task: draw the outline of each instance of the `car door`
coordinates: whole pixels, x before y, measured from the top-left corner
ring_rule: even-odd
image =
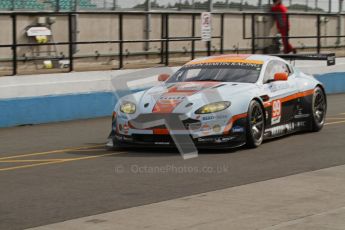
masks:
[[[264,89],[267,94],[268,101],[266,104],[266,112],[267,118],[266,125],[267,128],[284,124],[286,124],[293,121],[295,109],[297,105],[297,101],[294,96],[298,93],[295,80],[295,76],[292,69],[289,65],[282,61],[274,60],[269,62],[266,68],[263,81]],[[289,73],[288,81],[274,81],[274,74],[284,72]]]

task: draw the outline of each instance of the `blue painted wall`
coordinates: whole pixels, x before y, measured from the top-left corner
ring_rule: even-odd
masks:
[[[328,94],[345,93],[345,72],[341,72],[343,73],[332,73],[321,75],[317,75],[314,77],[324,84],[326,91],[327,95]]]
[[[25,98],[5,100],[0,100],[0,127],[7,127],[19,125],[35,124],[81,119],[106,116],[110,114],[116,102],[116,99],[113,93],[108,92],[100,93],[74,95],[67,95],[51,96],[31,98]]]
[[[94,118],[99,117],[110,116],[117,100],[116,96],[111,92],[98,92],[94,93],[73,95],[63,95],[12,99],[0,100],[0,127],[9,127],[21,125],[37,124],[55,122],[72,120]],[[316,78],[324,84],[328,94],[341,93],[345,93],[345,72],[343,73],[333,73],[316,76]],[[134,92],[127,92],[116,92],[121,96]],[[135,92],[142,90],[144,89],[140,89]]]

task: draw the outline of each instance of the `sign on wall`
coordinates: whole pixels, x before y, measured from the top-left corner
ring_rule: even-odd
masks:
[[[36,36],[49,36],[53,33],[51,33],[51,30],[46,27],[32,27],[27,30],[27,36],[31,36],[35,37]]]
[[[202,41],[209,42],[207,41],[211,41],[212,37],[212,14],[209,12],[203,12],[201,15],[201,35]]]

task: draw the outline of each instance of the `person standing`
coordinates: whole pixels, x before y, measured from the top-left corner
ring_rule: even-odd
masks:
[[[276,22],[277,28],[282,37],[282,40],[284,48],[284,53],[287,54],[291,52],[296,53],[296,49],[289,43],[289,38],[288,40],[290,25],[287,13],[288,13],[288,9],[286,7],[282,2],[282,0],[273,0],[273,5],[270,12],[274,13],[274,17]]]

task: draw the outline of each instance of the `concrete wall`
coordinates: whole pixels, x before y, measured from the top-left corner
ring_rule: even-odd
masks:
[[[114,40],[118,39],[118,15],[78,15],[78,41],[107,40]],[[225,49],[233,49],[237,47],[241,49],[250,49],[251,45],[250,40],[243,40],[242,36],[243,32],[242,26],[243,22],[242,14],[234,13],[235,14],[225,16]],[[126,15],[124,18],[124,39],[145,39],[145,15]],[[290,35],[294,36],[299,35],[316,35],[316,16],[307,16],[293,15],[291,18],[291,31]],[[170,36],[191,36],[191,29],[192,27],[191,16],[185,15],[172,15],[170,18]],[[77,55],[83,56],[93,54],[97,51],[101,54],[110,54],[118,52],[118,46],[114,44],[96,45],[79,45]],[[58,42],[67,41],[68,37],[67,28],[67,18],[63,16],[58,16],[52,28],[54,33],[54,40]],[[28,41],[25,35],[25,28],[36,23],[36,17],[26,16],[18,16],[18,42],[27,43]],[[0,34],[0,44],[11,43],[11,21],[9,16],[0,16],[0,26],[2,30]],[[265,17],[262,22],[257,22],[257,35],[261,36],[274,35],[276,32],[274,24],[271,17]],[[337,22],[338,18],[335,16],[327,16],[327,22],[323,22],[321,31],[323,35],[337,35]],[[152,15],[151,21],[152,25],[150,29],[150,38],[160,38],[161,32],[161,19],[160,15]],[[170,49],[176,51],[181,51],[190,50],[191,42],[175,42],[171,44]],[[296,46],[316,46],[316,39],[296,39],[291,42]],[[132,53],[144,51],[144,44],[125,44],[124,49],[128,52]],[[215,15],[213,19],[213,35],[216,36],[220,35],[220,16]],[[322,39],[322,45],[326,46],[337,44],[337,39],[332,38]],[[26,55],[30,57],[30,50],[28,47],[18,48],[18,56]],[[0,49],[0,58],[9,58],[11,55],[11,49]],[[150,43],[150,51],[159,51],[160,47],[160,43]],[[250,37],[250,29],[251,21],[249,16],[245,21],[247,28],[246,34]],[[341,33],[345,36],[345,17],[341,17]],[[200,17],[197,17],[196,26],[196,35],[200,36]],[[202,42],[196,42],[196,48],[200,50],[204,50],[206,45]],[[220,43],[219,39],[213,39],[214,49],[220,49]],[[258,48],[267,45],[271,41],[257,41]],[[67,46],[59,46],[57,50],[67,55]],[[345,38],[342,38],[340,45],[345,45]]]

